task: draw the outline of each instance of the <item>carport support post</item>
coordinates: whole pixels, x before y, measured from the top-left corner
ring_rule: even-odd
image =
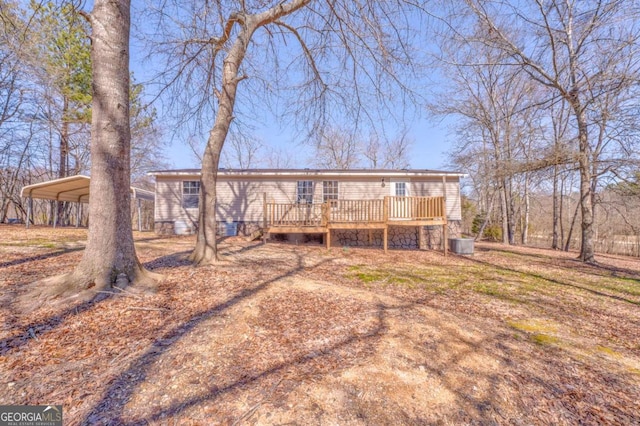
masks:
[[[137,203],[137,207],[138,221],[138,231],[142,232],[142,228],[141,209],[141,202],[140,198],[138,198],[136,199]]]
[[[58,200],[56,200],[56,203],[51,205],[51,210],[53,217],[53,228],[55,229],[57,225],[58,212],[57,211]],[[55,204],[56,208],[54,209],[53,205],[54,206]]]
[[[30,223],[32,214],[32,205],[33,205],[32,201],[32,197],[28,196],[30,197],[27,197],[27,214],[26,227],[27,229],[30,227]]]
[[[81,203],[79,200],[76,204],[76,228],[78,228],[80,224],[81,217],[80,210]]]

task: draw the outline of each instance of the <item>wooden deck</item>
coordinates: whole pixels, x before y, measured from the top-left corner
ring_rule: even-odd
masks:
[[[447,226],[445,197],[387,196],[382,199],[360,200],[330,200],[324,203],[268,203],[266,193],[264,199],[264,224],[265,236],[270,233],[318,233],[325,234],[325,239],[328,249],[331,243],[331,230],[374,229],[383,229],[383,245],[386,253],[388,246],[388,226],[406,226],[419,227],[433,225],[441,225],[443,229],[443,250],[446,256],[446,238]]]

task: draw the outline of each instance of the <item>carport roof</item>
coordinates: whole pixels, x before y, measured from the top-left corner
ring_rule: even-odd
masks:
[[[21,195],[23,197],[61,201],[82,202],[89,202],[89,197],[90,177],[82,175],[72,176],[29,185],[22,188]],[[135,199],[141,199],[153,201],[155,197],[154,192],[134,187],[131,187],[131,193]]]

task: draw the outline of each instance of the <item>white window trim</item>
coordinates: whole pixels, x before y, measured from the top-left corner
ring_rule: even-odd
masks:
[[[405,185],[405,196],[410,196],[410,187],[409,183],[411,183],[407,180],[399,179],[392,179],[389,186],[390,186],[390,195],[393,196],[397,196],[396,193],[396,184],[399,183],[404,183]]]
[[[325,191],[325,182],[330,182],[335,183],[335,194],[330,194],[331,196],[335,195],[335,198],[328,199],[330,200],[335,200],[339,199],[340,191],[340,182],[337,180],[329,180],[327,181],[322,181],[322,199],[323,203],[327,201],[326,196],[327,195],[328,195]]]
[[[314,199],[315,186],[315,182],[311,180],[300,180],[296,182],[296,203],[301,204],[312,204]],[[300,183],[303,182],[307,182],[311,184],[306,188],[310,188],[310,192],[303,195],[310,196],[310,199],[311,197],[310,203],[306,196],[304,199],[306,201],[303,203],[302,201],[300,190]]]
[[[197,181],[185,180],[181,182],[181,192],[182,198],[181,203],[181,207],[186,210],[197,210],[199,207],[199,200],[201,187],[198,184],[198,193],[196,194],[185,194],[185,190],[184,186],[185,182],[196,182],[200,183],[200,181]],[[193,196],[197,194],[198,200],[196,207],[189,207],[185,206],[185,195],[189,196]]]

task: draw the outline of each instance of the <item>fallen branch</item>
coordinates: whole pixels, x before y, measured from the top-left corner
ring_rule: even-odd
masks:
[[[143,298],[139,295],[125,289],[114,285],[113,288],[114,288],[121,291],[122,292],[127,294],[138,299],[142,299]]]

